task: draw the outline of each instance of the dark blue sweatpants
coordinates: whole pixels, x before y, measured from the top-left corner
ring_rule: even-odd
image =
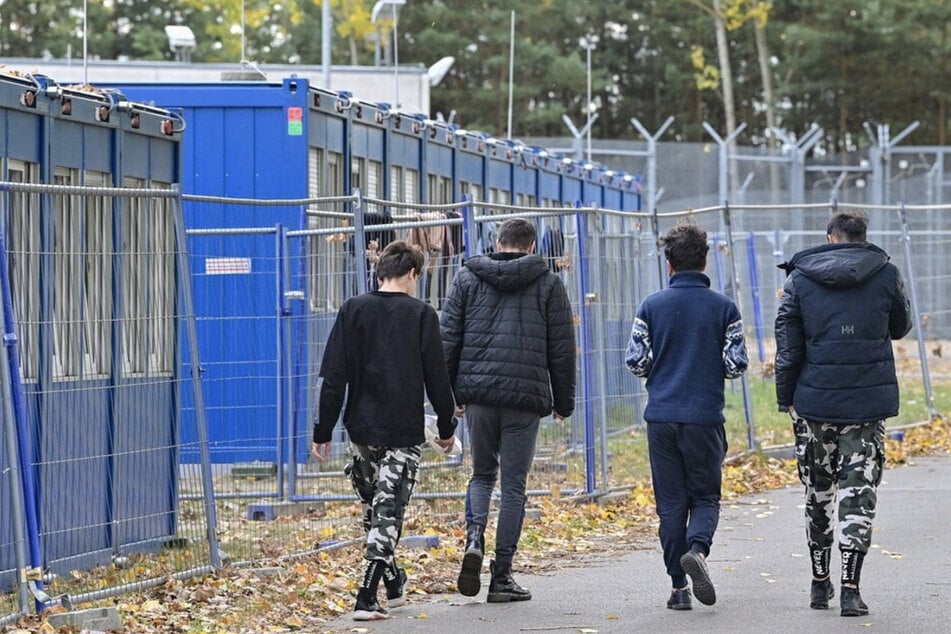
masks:
[[[648,423],[647,427],[652,478],[657,513],[660,521],[659,534],[667,571],[672,580],[672,587],[681,588],[687,585],[686,575],[679,562],[682,555],[692,548],[708,555],[718,522],[721,494],[722,463],[726,453],[727,445],[723,424]]]

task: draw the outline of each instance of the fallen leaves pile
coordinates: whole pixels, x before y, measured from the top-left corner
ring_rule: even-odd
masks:
[[[266,562],[256,569],[227,568],[206,576],[185,581],[171,580],[156,588],[122,596],[107,605],[116,605],[128,633],[227,633],[320,631],[322,625],[352,610],[357,583],[363,564],[361,547],[351,546],[298,559]],[[597,502],[554,496],[531,500],[532,509],[526,519],[516,568],[526,572],[551,567],[569,567],[589,557],[612,557],[634,547],[654,547],[656,528],[653,497],[649,480],[616,492]],[[409,598],[453,592],[466,531],[459,517],[408,521],[406,534],[439,536],[439,547],[430,549],[399,549],[398,558],[412,580]],[[724,465],[723,494],[727,500],[751,493],[798,484],[794,462],[752,454]],[[886,450],[890,465],[909,462],[913,456],[951,452],[951,427],[939,418],[927,425],[888,435]],[[21,619],[13,632],[79,632],[73,627],[53,628],[45,618],[59,607],[46,613]]]

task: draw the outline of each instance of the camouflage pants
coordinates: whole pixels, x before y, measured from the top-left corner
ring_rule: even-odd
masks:
[[[866,424],[840,425],[807,421],[800,418],[794,422],[797,462],[800,479],[805,486],[807,542],[812,550],[830,548],[834,543],[833,524],[837,515],[839,549],[867,553],[871,542],[872,522],[875,515],[877,496],[876,490],[882,478],[885,458],[884,445],[884,421]]]
[[[401,534],[405,511],[416,483],[421,452],[420,445],[400,448],[367,446],[350,443],[353,462],[347,468],[353,487],[361,502],[363,513],[363,525],[367,533],[366,560],[382,560],[389,564],[393,563],[393,556]]]

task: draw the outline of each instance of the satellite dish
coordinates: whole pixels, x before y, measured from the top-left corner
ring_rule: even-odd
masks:
[[[429,67],[427,72],[431,86],[435,86],[439,84],[455,62],[455,58],[452,56],[447,56],[442,58]]]

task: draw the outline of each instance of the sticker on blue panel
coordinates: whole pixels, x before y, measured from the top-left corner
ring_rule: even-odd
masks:
[[[301,136],[303,133],[303,108],[299,107],[289,107],[287,110],[287,132],[289,136]]]

